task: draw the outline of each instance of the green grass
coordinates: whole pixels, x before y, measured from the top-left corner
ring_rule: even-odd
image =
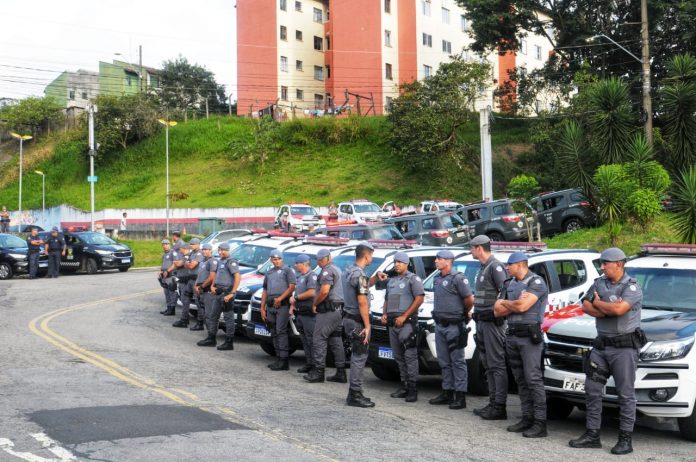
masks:
[[[145,267],[160,266],[162,259],[162,246],[159,240],[118,240],[132,249],[134,257],[134,267]]]

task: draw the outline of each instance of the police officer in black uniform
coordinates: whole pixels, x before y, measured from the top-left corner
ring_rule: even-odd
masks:
[[[212,316],[213,302],[213,296],[210,291],[211,287],[215,280],[217,270],[218,262],[216,258],[212,257],[212,246],[210,243],[202,244],[202,250],[205,260],[202,264],[194,286],[194,291],[203,305],[204,319],[208,320]],[[208,329],[208,337],[196,343],[199,346],[204,346],[209,347],[216,346],[216,331],[211,331],[210,328],[217,328],[217,324],[213,327],[211,322],[205,322]]]
[[[583,312],[596,318],[597,337],[593,342],[593,347],[585,361],[586,431],[582,436],[569,442],[570,447],[583,448],[600,448],[601,444],[599,431],[601,426],[602,395],[609,376],[613,376],[619,400],[620,413],[618,443],[610,450],[614,454],[627,454],[633,451],[632,444],[632,433],[635,421],[636,408],[635,381],[639,350],[647,341],[644,334],[640,329],[640,324],[643,294],[636,280],[625,273],[626,256],[622,250],[617,248],[607,248],[600,256],[602,276],[596,280],[583,301]]]
[[[525,438],[547,437],[546,418],[546,397],[544,388],[542,367],[543,345],[543,335],[541,329],[545,309],[548,303],[548,288],[543,278],[528,269],[528,257],[522,252],[517,251],[509,256],[507,264],[508,273],[513,277],[507,281],[500,299],[495,302],[495,317],[507,317],[508,326],[507,330],[506,351],[510,367],[518,387],[522,413],[522,421],[508,427],[508,431],[517,433],[521,432]]]
[[[504,265],[491,254],[491,242],[487,235],[478,235],[470,241],[471,255],[480,262],[481,266],[476,278],[473,319],[476,323],[475,341],[482,364],[486,372],[489,394],[489,402],[484,408],[474,409],[474,414],[479,416],[486,420],[507,420],[506,404],[508,385],[508,377],[505,353],[506,327],[504,317],[494,317],[494,305],[503,287],[505,281],[508,277]]]
[[[66,256],[67,246],[64,237],[60,235],[57,227],[53,227],[45,245],[45,251],[48,256],[48,272],[47,277],[52,278],[58,278],[60,268],[61,256]]]
[[[175,258],[179,259],[178,252],[172,249],[169,239],[163,239],[161,242],[163,249],[162,263],[158,277],[159,282],[163,289],[167,308],[159,313],[168,316],[174,316],[177,302],[176,282],[173,274],[176,269],[174,262]]]
[[[38,235],[38,231],[36,228],[32,228],[30,236],[26,239],[28,247],[29,265],[29,279],[35,279],[38,270],[39,260],[40,253],[45,243]]]
[[[418,309],[424,300],[424,290],[421,278],[408,270],[409,260],[408,254],[404,252],[398,252],[393,256],[394,262],[394,269],[396,274],[388,279],[381,323],[388,326],[390,345],[399,369],[401,381],[401,387],[389,396],[396,398],[405,398],[406,402],[417,402],[418,352],[418,328],[417,324],[418,316]]]
[[[213,296],[213,307],[211,311],[211,316],[206,318],[209,333],[217,333],[220,314],[223,313],[226,329],[226,339],[224,343],[217,347],[218,350],[233,350],[235,346],[233,342],[236,324],[233,307],[234,297],[238,288],[241,279],[237,260],[229,256],[230,247],[228,242],[222,242],[218,248],[220,257],[218,261],[218,265],[215,280],[211,288],[211,292]]]
[[[291,307],[290,314],[296,316],[296,326],[300,334],[305,354],[305,365],[297,370],[298,373],[306,373],[310,372],[314,369],[313,346],[313,338],[316,321],[316,316],[312,311],[312,304],[318,288],[318,276],[311,270],[310,263],[310,257],[305,254],[300,254],[295,259],[295,267],[297,274],[297,283],[295,289],[295,293],[291,300]]]
[[[296,285],[296,278],[295,273],[291,268],[284,264],[282,253],[278,250],[273,250],[270,255],[270,259],[273,266],[267,272],[264,277],[260,312],[262,320],[268,325],[272,338],[277,360],[267,366],[273,371],[289,370],[288,356],[289,351],[288,325],[290,314],[290,300]]]

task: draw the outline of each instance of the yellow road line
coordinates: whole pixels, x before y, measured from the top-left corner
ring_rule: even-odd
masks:
[[[211,406],[190,402],[200,400],[195,394],[176,388],[169,389],[148,378],[144,377],[113,361],[87,349],[63,337],[49,327],[49,323],[60,316],[80,310],[99,306],[107,303],[121,301],[158,293],[158,289],[94,301],[63,308],[38,316],[30,321],[28,325],[30,331],[65,352],[97,367],[117,378],[133,386],[159,394],[170,400],[182,405],[196,408],[219,415],[227,420],[237,423],[245,422],[246,426],[255,427],[254,430],[272,439],[286,442],[308,453],[327,460],[334,461],[338,460],[325,454],[323,448],[309,444],[298,439],[284,434],[276,429],[270,429],[262,424],[241,416],[233,410],[225,407]]]

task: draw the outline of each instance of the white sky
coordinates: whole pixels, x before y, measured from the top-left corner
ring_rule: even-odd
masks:
[[[118,0],[0,0],[0,97],[24,98],[31,95],[42,96],[45,86],[64,70],[74,71],[78,69],[98,71],[98,61],[110,62],[114,59],[138,63],[138,45],[143,45],[143,65],[158,68],[163,61],[176,58],[181,55],[213,72],[218,83],[225,85],[227,96],[232,92],[236,100],[236,19],[235,0]]]

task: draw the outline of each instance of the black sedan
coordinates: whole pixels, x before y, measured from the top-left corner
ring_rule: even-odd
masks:
[[[5,280],[10,279],[14,276],[20,274],[27,273],[29,269],[27,253],[28,249],[27,242],[23,239],[11,234],[0,234],[0,280]],[[39,260],[39,274],[45,273],[47,268],[47,256],[42,254]]]

